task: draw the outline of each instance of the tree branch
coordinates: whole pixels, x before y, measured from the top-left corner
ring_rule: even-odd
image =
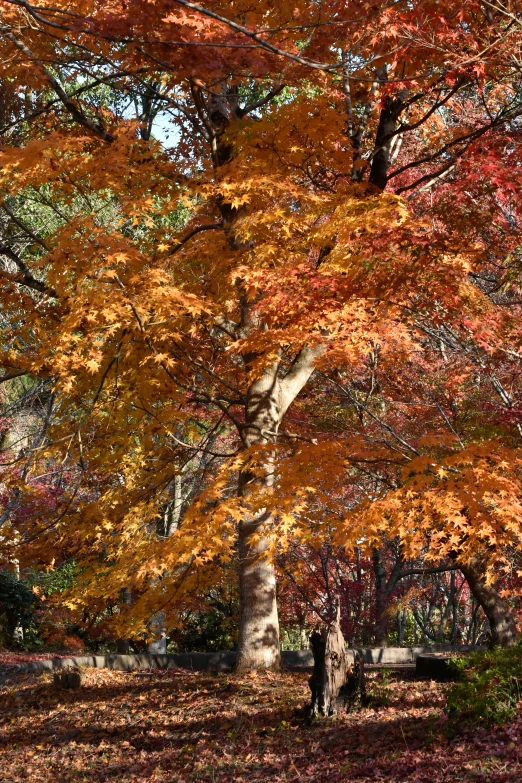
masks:
[[[323,343],[313,346],[304,346],[299,352],[294,360],[290,369],[280,384],[281,393],[280,400],[280,418],[282,418],[292,402],[305,385],[315,370],[315,362],[326,352],[326,345]]]
[[[70,98],[57,80],[45,66],[41,62],[35,54],[6,27],[0,27],[0,33],[7,39],[33,63],[39,68],[44,75],[49,85],[53,90],[76,122],[99,138],[108,143],[115,142],[115,137],[110,133],[100,124],[94,122],[88,118]]]
[[[169,257],[174,254],[180,250],[187,241],[197,234],[204,231],[223,229],[223,223],[212,223],[210,224],[205,224],[197,227],[193,229],[176,245],[168,252]]]
[[[46,243],[25,224],[21,219],[16,216],[8,205],[4,201],[1,205],[2,209],[6,212],[15,224],[20,228],[35,242],[41,246],[46,250],[49,251],[49,248]]]
[[[16,283],[24,285],[32,289],[45,294],[54,298],[58,298],[58,295],[54,289],[49,287],[43,282],[34,278],[31,272],[22,259],[10,248],[0,240],[0,254],[7,256],[10,260],[14,262],[20,271],[18,275],[2,270],[2,275]]]

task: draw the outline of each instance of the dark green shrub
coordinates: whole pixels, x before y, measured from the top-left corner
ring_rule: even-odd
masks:
[[[14,635],[17,627],[26,628],[31,621],[36,598],[31,589],[18,579],[16,575],[8,571],[0,571],[0,637],[3,642],[9,644],[15,642]]]
[[[225,582],[209,590],[199,601],[199,606],[184,612],[179,616],[179,622],[176,627],[171,627],[167,635],[170,641],[169,652],[224,651],[235,649],[237,642],[239,603],[236,588]]]
[[[500,725],[513,717],[517,703],[522,697],[522,664],[521,659],[522,651],[519,645],[511,648],[497,648],[487,651],[477,651],[467,656],[453,658],[454,663],[459,673],[459,679],[447,692],[447,710],[450,726],[455,728],[464,723],[478,724],[483,726]]]
[[[203,652],[233,650],[237,642],[237,615],[225,612],[220,608],[215,607],[206,611],[202,610],[191,613],[185,620],[182,627],[172,630],[169,634],[172,649],[179,652],[186,652],[205,651]]]

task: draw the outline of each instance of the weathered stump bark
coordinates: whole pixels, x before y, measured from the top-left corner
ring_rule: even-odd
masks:
[[[311,715],[329,716],[362,704],[366,700],[364,669],[364,662],[359,652],[355,650],[348,650],[340,627],[340,614],[338,609],[336,619],[326,628],[319,632],[314,632],[311,637],[311,644],[314,657],[314,670],[309,682],[312,693],[310,709]]]

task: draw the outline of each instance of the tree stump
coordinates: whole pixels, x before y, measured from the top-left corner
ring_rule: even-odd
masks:
[[[83,681],[83,674],[78,668],[66,668],[54,672],[53,678],[54,686],[57,690],[62,690],[69,689],[76,690],[82,687],[81,686]]]
[[[364,661],[358,650],[346,650],[346,644],[340,626],[340,610],[338,606],[336,619],[320,632],[314,632],[311,637],[311,644],[314,657],[314,670],[309,682],[312,693],[310,712],[312,716],[331,716],[343,710],[348,710],[365,703],[366,697],[364,671]]]

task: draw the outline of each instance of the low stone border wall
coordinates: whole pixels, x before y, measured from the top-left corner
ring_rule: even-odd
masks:
[[[230,671],[233,667],[237,656],[236,652],[216,652],[212,653],[196,652],[195,653],[155,654],[146,654],[77,656],[68,658],[59,658],[14,665],[18,671],[31,672],[53,671],[69,667],[96,668],[105,668],[122,671],[128,671],[148,669],[160,669],[181,668],[198,671],[206,670],[219,671]],[[360,648],[365,663],[374,665],[413,664],[419,655],[437,652],[447,652],[458,653],[468,651],[471,647],[440,647],[435,650],[429,647],[391,647],[387,648]],[[311,668],[313,664],[313,654],[311,650],[302,650],[298,651],[282,651],[283,664],[289,668]]]
[[[419,655],[427,654],[446,653],[457,654],[467,652],[476,649],[485,649],[484,647],[440,645],[436,647],[425,646],[421,647],[393,647],[371,648],[361,648],[360,651],[366,664],[398,664],[415,663]]]

